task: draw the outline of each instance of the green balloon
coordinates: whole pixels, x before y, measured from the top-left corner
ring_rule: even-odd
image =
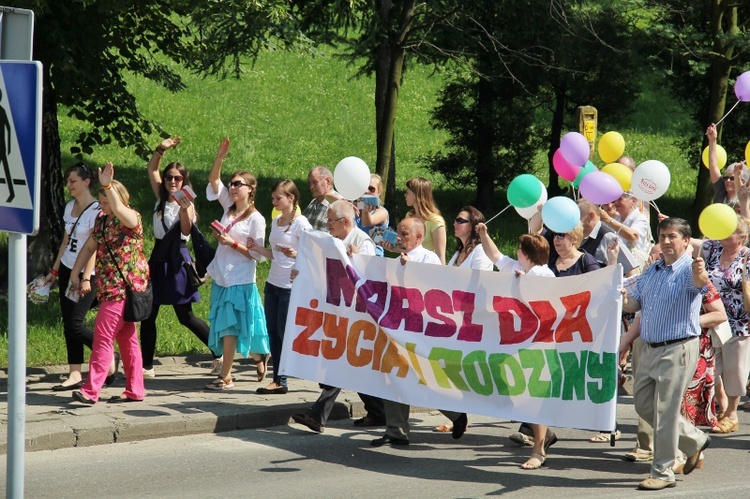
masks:
[[[577,176],[572,182],[574,187],[578,188],[583,178],[590,173],[598,170],[591,161],[587,161],[585,165],[582,167]]]
[[[526,208],[535,204],[539,199],[542,194],[542,184],[534,175],[528,174],[522,174],[512,180],[508,187],[507,196],[509,203],[516,208]]]

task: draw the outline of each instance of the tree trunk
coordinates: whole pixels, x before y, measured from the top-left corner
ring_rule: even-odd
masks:
[[[477,111],[477,150],[476,161],[477,189],[475,203],[475,207],[481,211],[486,210],[490,205],[493,199],[495,178],[494,172],[496,163],[494,156],[495,136],[493,124],[493,106],[495,99],[493,84],[486,75],[492,74],[491,69],[490,55],[484,51],[479,57],[479,73],[478,90],[476,107]]]
[[[716,123],[724,114],[726,107],[726,100],[732,66],[731,62],[735,48],[733,44],[722,45],[721,37],[725,31],[723,23],[727,32],[734,34],[738,33],[738,18],[736,6],[724,7],[720,5],[720,0],[712,0],[711,5],[711,29],[714,42],[714,51],[720,55],[714,58],[711,65],[711,83],[708,113],[708,123]],[[703,209],[713,202],[714,194],[708,169],[700,167],[698,171],[698,177],[695,197],[692,210],[693,218],[691,222],[693,227],[698,227],[698,218]],[[704,137],[701,150],[707,146],[707,141]],[[721,124],[718,133],[718,140],[721,136]]]
[[[560,145],[560,138],[562,133],[566,100],[566,89],[555,86],[555,107],[552,119],[552,123],[550,135],[550,147],[548,153],[549,176],[548,195],[550,197],[561,195],[565,192],[559,187],[559,176],[555,170],[553,164],[553,157]]]
[[[29,280],[35,276],[47,272],[53,262],[62,239],[63,229],[63,217],[65,201],[61,171],[61,145],[58,126],[57,113],[57,96],[50,82],[49,65],[44,63],[43,78],[43,99],[42,110],[43,114],[41,183],[40,216],[40,228],[37,236],[29,238],[27,265]]]

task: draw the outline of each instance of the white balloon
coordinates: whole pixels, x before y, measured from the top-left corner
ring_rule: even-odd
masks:
[[[336,165],[334,172],[334,188],[344,199],[353,200],[360,198],[367,190],[370,180],[370,171],[368,165],[361,159],[357,157],[351,156],[343,159]]]
[[[540,204],[544,205],[548,199],[548,195],[547,190],[545,185],[540,181],[542,187],[542,191],[540,197],[535,203],[528,207],[524,208],[520,208],[514,207],[514,208],[519,215],[528,220],[534,216],[539,211],[538,207]]]
[[[662,196],[667,190],[671,181],[671,175],[668,167],[661,162],[656,160],[649,160],[640,164],[633,173],[631,183],[631,190],[636,198],[642,201],[652,201]]]

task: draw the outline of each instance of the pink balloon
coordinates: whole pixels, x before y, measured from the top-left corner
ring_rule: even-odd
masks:
[[[565,134],[561,140],[560,147],[561,152],[564,158],[570,163],[577,166],[583,166],[589,159],[591,150],[588,140],[581,134],[577,132],[570,132]]]
[[[599,171],[595,171],[586,175],[580,182],[580,193],[589,202],[599,205],[615,201],[623,194],[623,189],[614,177],[604,172]]]
[[[564,158],[560,149],[555,151],[552,161],[554,168],[558,175],[568,181],[573,181],[577,176],[582,166],[576,166],[571,164]]]
[[[750,70],[741,74],[737,79],[734,87],[735,93],[737,97],[740,101],[746,102],[750,101]]]

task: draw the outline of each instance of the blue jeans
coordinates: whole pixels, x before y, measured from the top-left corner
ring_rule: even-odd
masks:
[[[280,386],[287,386],[287,377],[280,374],[281,355],[291,293],[291,289],[280,288],[271,284],[266,282],[264,290],[265,298],[265,313],[267,329],[269,338],[271,355],[274,367],[273,382]]]

